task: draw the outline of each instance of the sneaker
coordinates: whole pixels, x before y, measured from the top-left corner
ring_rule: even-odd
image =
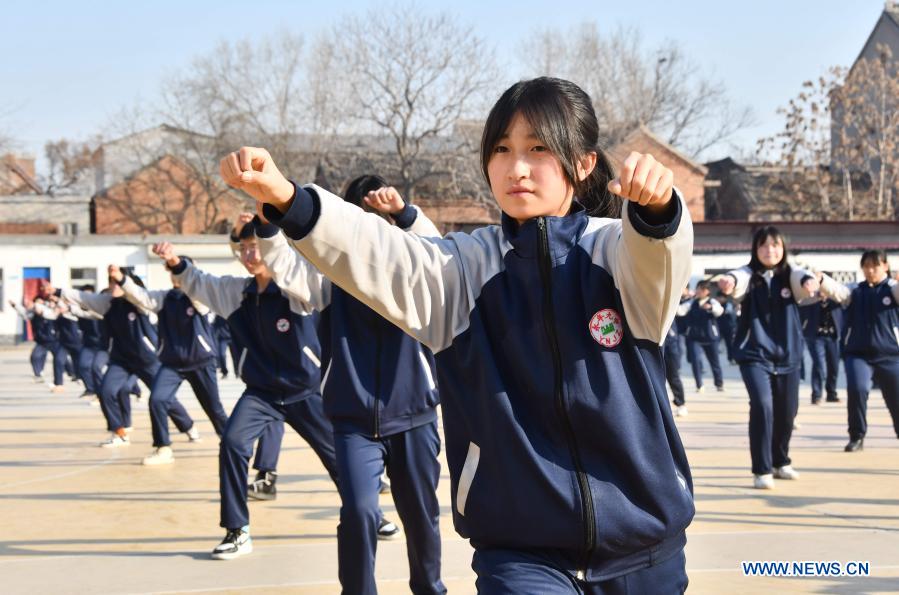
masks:
[[[383,473],[380,478],[379,494],[391,494],[391,487],[389,482],[389,478],[387,477],[386,473]]]
[[[53,385],[50,389],[51,392],[55,394],[61,394],[65,392],[65,389],[63,385]]]
[[[215,547],[211,554],[212,558],[218,560],[229,560],[251,553],[253,549],[248,526],[235,529],[228,529],[225,537],[221,543]]]
[[[704,386],[700,386],[698,387],[697,388],[697,393],[702,394],[705,392],[705,388]]]
[[[156,465],[170,464],[174,462],[174,457],[172,448],[169,446],[162,446],[156,448],[153,454],[147,456],[142,459],[142,464],[147,466]]]
[[[229,374],[227,371],[223,371],[221,375],[221,379],[223,380],[228,378]]]
[[[756,489],[768,489],[766,490],[774,489],[775,485],[773,475],[769,473],[769,474],[754,475],[754,479],[753,486]]]
[[[80,393],[79,398],[92,399],[98,398],[96,397],[98,396],[94,393],[86,390],[81,394]]]
[[[33,377],[33,379],[34,383],[39,384],[44,383],[45,381],[44,377],[41,375],[37,375]]]
[[[257,500],[274,500],[277,496],[276,482],[277,478],[277,472],[273,471],[259,471],[256,476],[255,480],[248,486],[247,494],[249,498]]]
[[[399,527],[394,523],[382,517],[377,530],[377,538],[380,540],[390,540],[396,537],[400,532]]]
[[[725,392],[725,389],[723,385],[717,385],[716,388],[717,392]]]
[[[112,431],[109,438],[105,441],[100,443],[99,446],[105,448],[116,448],[122,446],[127,446],[131,443],[127,435],[120,436]]]
[[[133,431],[133,427],[131,426],[126,426],[128,427],[124,427],[124,432],[128,435],[130,435]]]
[[[811,404],[814,405],[820,405],[821,401],[820,397],[816,398],[813,397],[811,401]]]
[[[198,430],[193,426],[186,432],[185,432],[188,437],[190,442],[201,442],[202,440]]]
[[[688,410],[686,406],[684,405],[680,405],[682,406],[677,406],[675,409],[675,416],[680,417],[684,417],[688,415]]]
[[[794,421],[792,427],[793,431],[800,430],[802,426],[798,423],[799,422]]]
[[[836,396],[831,396],[833,397],[827,397],[826,400],[827,403],[840,403],[841,399],[840,398]]]
[[[782,467],[775,468],[773,474],[774,478],[788,480],[798,480],[800,476],[798,472],[793,469],[790,465],[786,465]]]
[[[848,443],[844,449],[845,452],[855,452],[863,450],[863,437],[858,439],[852,440]]]

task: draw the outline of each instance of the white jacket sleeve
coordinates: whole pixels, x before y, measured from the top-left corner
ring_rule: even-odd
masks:
[[[92,311],[101,316],[105,315],[109,309],[113,298],[111,294],[107,293],[95,293],[66,288],[60,290],[60,296],[70,302],[76,304],[86,310]]]
[[[140,286],[132,280],[129,276],[125,276],[121,286],[128,301],[145,311],[157,313],[162,309],[165,297],[169,290],[148,290]]]
[[[650,340],[658,345],[662,343],[678,310],[683,288],[687,285],[692,270],[693,230],[688,208],[676,191],[672,199],[678,201],[679,216],[665,227],[659,238],[649,234],[649,227],[639,218],[638,209],[626,200],[622,206],[622,220],[602,227],[602,237],[597,240],[596,250],[602,250],[601,254],[594,252],[593,262],[610,266],[613,277],[620,292],[628,325],[636,338]]]
[[[305,191],[317,194],[320,210],[316,223],[309,233],[292,243],[312,265],[339,286],[436,352],[450,345],[457,329],[466,324],[475,298],[470,279],[478,277],[495,263],[495,258],[483,253],[484,246],[490,243],[489,233],[482,233],[480,239],[464,234],[452,234],[444,239],[422,237],[414,233],[408,233],[316,186],[306,186]],[[304,208],[296,199],[290,209]],[[495,249],[492,254],[502,259]]]
[[[226,319],[239,307],[243,298],[243,292],[250,279],[230,276],[215,276],[200,270],[193,265],[182,261],[184,268],[177,273],[173,273],[180,283],[180,287],[192,300],[200,302],[205,305],[213,312]]]
[[[256,237],[264,261],[275,282],[283,291],[303,303],[309,308],[321,311],[330,304],[331,282],[288,243],[287,239],[281,231],[270,237]]]

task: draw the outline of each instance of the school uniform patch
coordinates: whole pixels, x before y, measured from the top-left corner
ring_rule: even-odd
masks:
[[[784,287],[781,291],[781,295],[783,299],[788,299],[792,297],[792,294],[790,290]]]
[[[133,312],[129,312],[127,317],[129,321],[135,321],[137,318],[137,314]]]
[[[193,316],[195,313],[195,311],[193,307],[187,307],[186,312],[187,316]]]
[[[623,328],[621,318],[617,311],[610,309],[602,309],[595,314],[590,321],[589,326],[589,330],[595,341],[604,347],[609,348],[617,346],[621,341],[623,337]]]
[[[280,332],[284,333],[288,331],[290,327],[290,323],[288,319],[284,318],[280,318],[276,323],[276,329]]]
[[[891,305],[892,301],[890,297],[884,297],[882,301],[883,305],[887,306]]]

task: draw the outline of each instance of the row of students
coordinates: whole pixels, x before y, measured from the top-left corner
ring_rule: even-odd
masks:
[[[684,555],[685,529],[694,515],[690,470],[667,401],[660,344],[666,335],[691,268],[692,230],[688,211],[672,187],[672,172],[647,155],[631,154],[617,179],[598,143],[599,129],[589,97],[572,82],[541,77],[513,85],[500,98],[487,118],[480,152],[484,174],[503,212],[503,225],[437,238],[407,233],[313,185],[300,187],[285,179],[265,150],[246,147],[222,160],[224,181],[263,202],[265,217],[283,229],[295,249],[327,278],[432,350],[435,356],[451,482],[453,518],[457,531],[472,542],[479,593],[557,592],[684,592],[687,584]]]

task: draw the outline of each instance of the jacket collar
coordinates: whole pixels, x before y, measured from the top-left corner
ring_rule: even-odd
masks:
[[[567,215],[560,217],[542,217],[546,224],[551,257],[554,262],[566,256],[579,241],[587,225],[588,217],[584,208],[577,200],[573,200],[571,209]],[[523,258],[536,258],[539,254],[540,236],[537,217],[520,224],[503,212],[501,224],[505,238],[512,246],[516,254]]]

